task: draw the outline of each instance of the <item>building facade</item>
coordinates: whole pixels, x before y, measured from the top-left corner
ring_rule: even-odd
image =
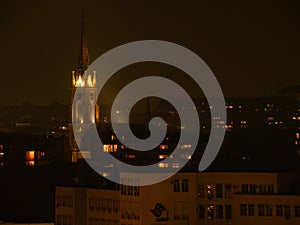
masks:
[[[118,225],[120,218],[120,195],[119,191],[115,190],[109,190],[86,188],[64,187],[56,187],[56,225]]]
[[[267,173],[213,172],[194,173],[178,173],[163,182],[148,186],[138,186],[142,179],[148,179],[147,176],[154,176],[154,174],[149,175],[129,174],[131,175],[122,174],[122,179],[126,179],[127,185],[120,185],[119,189],[111,190],[71,188],[58,187],[56,197],[57,199],[64,190],[72,190],[73,194],[78,189],[82,190],[87,194],[83,195],[84,203],[75,200],[73,207],[81,207],[81,212],[85,212],[81,220],[81,224],[93,225],[108,225],[112,224],[129,225],[206,225],[214,224],[219,225],[264,224],[300,224],[300,195],[285,192],[285,195],[281,191],[281,181],[285,180],[285,185],[293,185],[293,182],[287,183],[287,179],[282,179],[283,176],[288,178],[289,174]],[[57,207],[56,212],[57,216],[62,212],[61,208]],[[93,196],[99,196],[99,201],[93,200]],[[79,224],[73,214],[74,224]],[[101,206],[103,206],[103,210],[110,213],[103,214]],[[101,199],[107,198],[105,205]],[[65,223],[60,223],[60,225],[72,225]],[[96,210],[96,205],[100,208]],[[90,211],[92,207],[94,211]]]

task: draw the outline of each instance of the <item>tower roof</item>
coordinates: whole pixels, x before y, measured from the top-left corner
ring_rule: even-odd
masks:
[[[85,14],[83,12],[82,16],[81,31],[81,35],[80,52],[78,65],[78,69],[82,70],[86,70],[89,65],[89,57],[87,41],[86,28]]]

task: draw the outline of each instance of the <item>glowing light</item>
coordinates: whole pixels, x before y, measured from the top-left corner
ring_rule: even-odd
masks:
[[[168,163],[159,163],[158,166],[160,168],[168,168],[169,167]]]
[[[93,84],[92,80],[91,75],[88,75],[87,85],[90,87],[93,87]]]
[[[82,78],[80,74],[78,78],[79,79],[77,79],[75,87],[82,87],[86,84],[85,83]]]
[[[35,151],[26,151],[26,160],[34,160],[35,158]]]
[[[180,168],[180,164],[178,163],[173,163],[172,166],[172,168]]]
[[[160,144],[160,149],[164,150],[167,149],[168,149],[168,145],[163,145],[165,144],[161,145]]]
[[[168,155],[158,155],[159,160],[160,159],[164,159],[168,157]]]
[[[111,145],[113,144],[104,144],[103,147],[103,151],[106,152],[116,152],[117,150],[117,146],[118,148],[117,144]]]

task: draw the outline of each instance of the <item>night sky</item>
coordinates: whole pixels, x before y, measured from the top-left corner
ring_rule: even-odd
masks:
[[[226,97],[237,96],[255,96],[272,95],[285,86],[300,84],[300,2],[296,0],[268,1],[255,0],[249,1],[167,1],[141,1],[125,0],[112,2],[96,1],[50,1],[30,0],[26,1],[2,0],[0,4],[0,26],[1,30],[0,41],[1,89],[0,104],[19,104],[23,102],[28,102],[36,104],[48,104],[52,102],[57,102],[66,104],[70,103],[71,70],[76,68],[79,53],[81,16],[83,10],[87,13],[88,42],[91,61],[110,49],[128,42],[147,39],[156,39],[174,42],[184,46],[198,54],[210,67],[218,79]]]

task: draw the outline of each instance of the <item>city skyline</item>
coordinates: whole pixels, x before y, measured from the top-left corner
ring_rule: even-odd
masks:
[[[71,71],[76,68],[80,43],[80,23],[82,10],[87,14],[87,36],[89,44],[91,62],[105,52],[117,46],[131,41],[147,39],[154,39],[170,41],[185,46],[200,56],[210,67],[219,81],[224,93],[225,98],[236,96],[264,96],[273,95],[280,89],[286,86],[300,84],[299,68],[297,68],[300,31],[300,19],[296,9],[300,7],[299,3],[291,1],[285,2],[277,1],[270,3],[222,3],[198,2],[194,1],[183,4],[167,1],[158,5],[156,1],[141,3],[135,2],[131,4],[124,3],[84,2],[76,1],[60,3],[31,1],[26,3],[7,2],[2,3],[1,14],[3,18],[1,22],[3,34],[0,43],[2,51],[1,57],[3,78],[2,82],[6,83],[1,89],[0,104],[18,104],[24,102],[29,102],[35,104],[48,104],[52,102],[70,104]],[[143,66],[121,72],[119,82],[123,82],[134,73],[144,73]]]

